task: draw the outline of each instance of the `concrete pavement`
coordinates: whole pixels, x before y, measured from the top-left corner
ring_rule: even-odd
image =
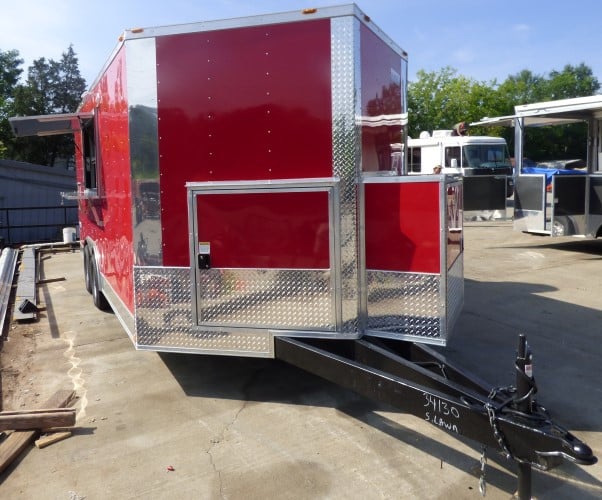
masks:
[[[136,352],[114,315],[95,310],[84,286],[80,253],[45,253],[40,291],[46,310],[38,323],[12,327],[9,342],[29,342],[26,390],[41,402],[58,390],[75,387],[78,397],[78,428],[71,438],[40,450],[31,448],[0,477],[0,492],[4,498],[82,499],[128,498],[177,499],[332,499],[478,499],[479,444],[457,439],[419,419],[370,402],[288,365],[273,360]],[[534,353],[539,400],[555,418],[602,455],[602,257],[602,241],[556,240],[513,232],[510,222],[468,223],[465,228],[466,307],[444,353],[494,385],[514,384],[513,366],[518,334],[524,332]],[[602,466],[581,467],[568,463],[548,473],[533,472],[533,493],[539,499],[593,499],[602,497]],[[516,488],[515,466],[491,450],[486,471],[487,499],[510,499]],[[15,393],[10,401],[16,406],[27,393]]]

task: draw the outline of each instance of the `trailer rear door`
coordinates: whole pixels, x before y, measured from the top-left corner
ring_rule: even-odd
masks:
[[[524,232],[557,236],[587,235],[587,198],[589,179],[587,175],[555,175],[551,173],[547,175],[541,174],[523,174],[517,177],[515,195],[514,228]]]
[[[332,182],[312,182],[306,183],[292,182],[270,183],[201,183],[188,185],[193,295],[193,324],[200,329],[249,329],[295,331],[335,332],[340,321],[340,299],[337,294],[336,251],[338,237],[334,222],[336,189]]]

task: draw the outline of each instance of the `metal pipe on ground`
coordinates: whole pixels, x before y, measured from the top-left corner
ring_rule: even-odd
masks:
[[[18,250],[10,248],[4,248],[0,256],[0,336],[4,330],[4,325],[11,293],[18,254]]]

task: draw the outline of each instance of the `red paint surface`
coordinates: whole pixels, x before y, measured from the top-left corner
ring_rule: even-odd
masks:
[[[402,69],[400,56],[365,26],[361,26],[361,112],[363,117],[373,117],[399,115],[403,112],[402,107],[401,78],[405,78]],[[390,171],[392,167],[392,153],[391,144],[400,144],[402,140],[402,125],[400,120],[396,125],[362,126],[362,171]]]
[[[79,204],[81,227],[81,240],[89,237],[94,241],[98,250],[101,271],[111,286],[129,309],[133,313],[133,241],[130,163],[128,132],[128,107],[126,91],[125,52],[122,48],[95,87],[88,95],[82,107],[82,111],[90,111],[94,109],[94,96],[100,96],[100,105],[95,111],[98,117],[99,143],[100,156],[102,164],[100,168],[100,197],[93,199],[81,199]],[[78,185],[83,185],[83,168],[81,155],[76,154],[76,173]],[[76,141],[81,146],[81,134],[75,134]]]
[[[187,226],[186,182],[262,180],[326,177],[332,176],[332,126],[330,44],[330,20],[318,20],[257,27],[240,28],[157,38],[158,102],[162,222],[163,258],[165,266],[189,266],[188,239],[182,236]]]
[[[211,244],[211,267],[218,268],[326,269],[330,267],[329,246],[329,212],[327,192],[267,192],[259,193],[202,194],[197,196],[198,241]]]
[[[439,182],[409,183],[369,183],[365,185],[366,266],[368,270],[400,271],[422,273],[439,273],[441,256],[439,202]]]

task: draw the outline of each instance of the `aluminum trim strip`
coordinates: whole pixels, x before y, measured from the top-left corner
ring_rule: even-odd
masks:
[[[130,145],[130,167],[132,183],[132,206],[133,242],[136,264],[141,265],[158,264],[162,263],[162,236],[161,225],[159,160],[157,79],[156,48],[155,39],[133,40],[126,45],[128,110]]]
[[[361,163],[361,130],[356,119],[361,113],[359,98],[361,80],[359,58],[360,23],[355,18],[333,18],[331,22],[331,64],[333,147],[333,174],[340,179],[339,192],[339,218],[337,222],[341,231],[340,239],[341,243],[335,271],[340,281],[336,286],[340,293],[340,312],[342,323],[342,333],[356,333],[362,330],[361,301],[359,294],[361,284],[358,270],[359,250],[358,198],[356,178],[358,180]]]

